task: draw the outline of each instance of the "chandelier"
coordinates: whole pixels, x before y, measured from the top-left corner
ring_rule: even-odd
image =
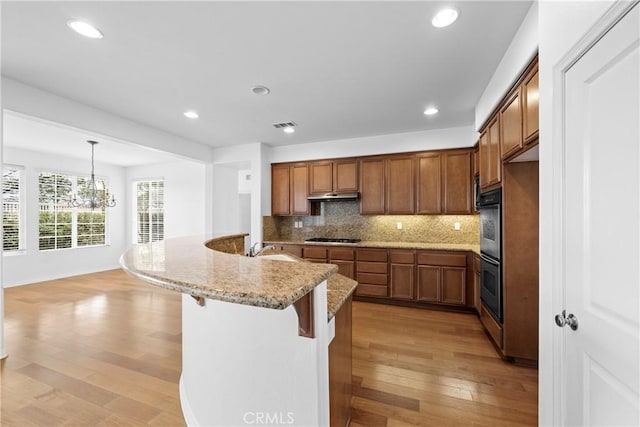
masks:
[[[110,193],[103,181],[103,188],[98,190],[95,178],[94,169],[94,149],[97,141],[88,140],[87,142],[91,145],[91,174],[89,182],[85,184],[84,191],[80,191],[80,197],[78,197],[78,193],[75,193],[70,196],[69,205],[72,207],[81,207],[93,209],[98,209],[116,206],[116,201],[114,195]]]

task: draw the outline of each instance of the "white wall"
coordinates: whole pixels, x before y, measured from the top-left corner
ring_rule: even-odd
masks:
[[[212,148],[115,115],[27,85],[3,76],[2,81],[3,92],[2,108],[35,117],[116,138],[178,155],[185,158],[203,161],[210,161],[212,156]]]
[[[217,209],[214,209],[213,216],[213,234],[234,234],[242,232],[248,232],[251,230],[240,230],[240,202],[238,188],[238,171],[235,167],[222,165],[214,165],[213,174],[213,198]]]
[[[269,158],[271,163],[358,156],[429,150],[468,147],[472,146],[477,142],[478,135],[474,130],[472,125],[461,127],[373,136],[295,145],[271,147],[269,151]]]
[[[540,149],[539,153],[540,165],[540,264],[539,391],[539,424],[544,426],[549,425],[558,425],[560,419],[554,418],[553,405],[560,402],[559,376],[553,367],[558,365],[554,355],[553,333],[555,328],[552,321],[554,314],[561,311],[560,296],[554,294],[554,283],[558,283],[551,268],[560,261],[553,259],[558,247],[552,239],[554,227],[559,226],[555,213],[559,204],[554,191],[554,183],[562,169],[561,156],[554,131],[554,120],[558,120],[560,111],[554,109],[554,99],[562,95],[554,92],[554,69],[569,49],[576,44],[587,30],[594,25],[613,3],[608,1],[590,1],[560,2],[542,1],[539,7],[539,29],[540,39],[539,62],[540,102]]]
[[[194,235],[204,235],[206,231],[205,215],[206,211],[206,165],[202,163],[184,160],[175,160],[177,161],[152,165],[138,166],[126,168],[126,181],[128,208],[129,215],[126,224],[126,239],[127,245],[134,244],[135,220],[135,211],[134,182],[138,180],[163,178],[164,182],[164,204],[165,210],[164,223],[164,234],[166,238]]]
[[[26,198],[25,249],[21,254],[3,255],[3,282],[6,287],[119,268],[118,260],[125,247],[125,219],[126,215],[125,190],[125,169],[117,166],[96,163],[95,168],[97,177],[107,177],[109,187],[118,200],[118,206],[108,209],[109,244],[105,246],[68,249],[52,251],[38,251],[38,175],[40,171],[50,171],[86,175],[90,172],[90,165],[86,161],[6,147],[4,151],[4,163],[19,165],[25,167],[24,181]]]
[[[525,67],[535,55],[538,48],[538,3],[536,0],[532,5],[526,16],[504,55],[495,72],[477,103],[475,111],[475,129],[479,130],[482,125],[488,118],[501,99],[506,95],[507,90],[511,87]]]

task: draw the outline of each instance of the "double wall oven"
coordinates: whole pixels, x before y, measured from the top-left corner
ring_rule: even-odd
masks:
[[[502,323],[503,317],[503,307],[502,298],[503,290],[501,272],[502,246],[501,233],[502,229],[501,218],[502,213],[501,206],[502,193],[500,188],[479,195],[477,204],[480,215],[480,236],[481,258],[481,299],[486,307],[498,322]]]

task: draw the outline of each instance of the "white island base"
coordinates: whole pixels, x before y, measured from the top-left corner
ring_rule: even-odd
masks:
[[[182,294],[182,373],[180,381],[180,396],[184,417],[188,426],[294,425],[299,426],[329,426],[329,412],[328,346],[331,339],[327,319],[327,283],[323,280],[309,296],[309,305],[313,308],[307,320],[312,322],[312,338],[299,335],[299,317],[293,305],[281,310],[232,303],[206,299],[201,307],[191,295]]]

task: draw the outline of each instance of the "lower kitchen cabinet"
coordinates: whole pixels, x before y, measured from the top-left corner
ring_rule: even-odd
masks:
[[[417,256],[417,301],[433,303],[438,303],[465,306],[466,302],[466,282],[467,258],[465,253],[449,253],[441,251],[418,251]]]
[[[338,266],[338,273],[355,280],[355,249],[351,248],[339,247],[337,248],[329,248],[328,253],[328,261],[330,264],[334,264]]]
[[[405,251],[391,250],[389,255],[390,261],[389,269],[390,273],[390,284],[391,298],[409,300],[413,300],[415,296],[415,251]]]
[[[356,292],[356,296],[389,297],[388,260],[387,249],[357,249],[356,272],[356,278],[358,285]]]

